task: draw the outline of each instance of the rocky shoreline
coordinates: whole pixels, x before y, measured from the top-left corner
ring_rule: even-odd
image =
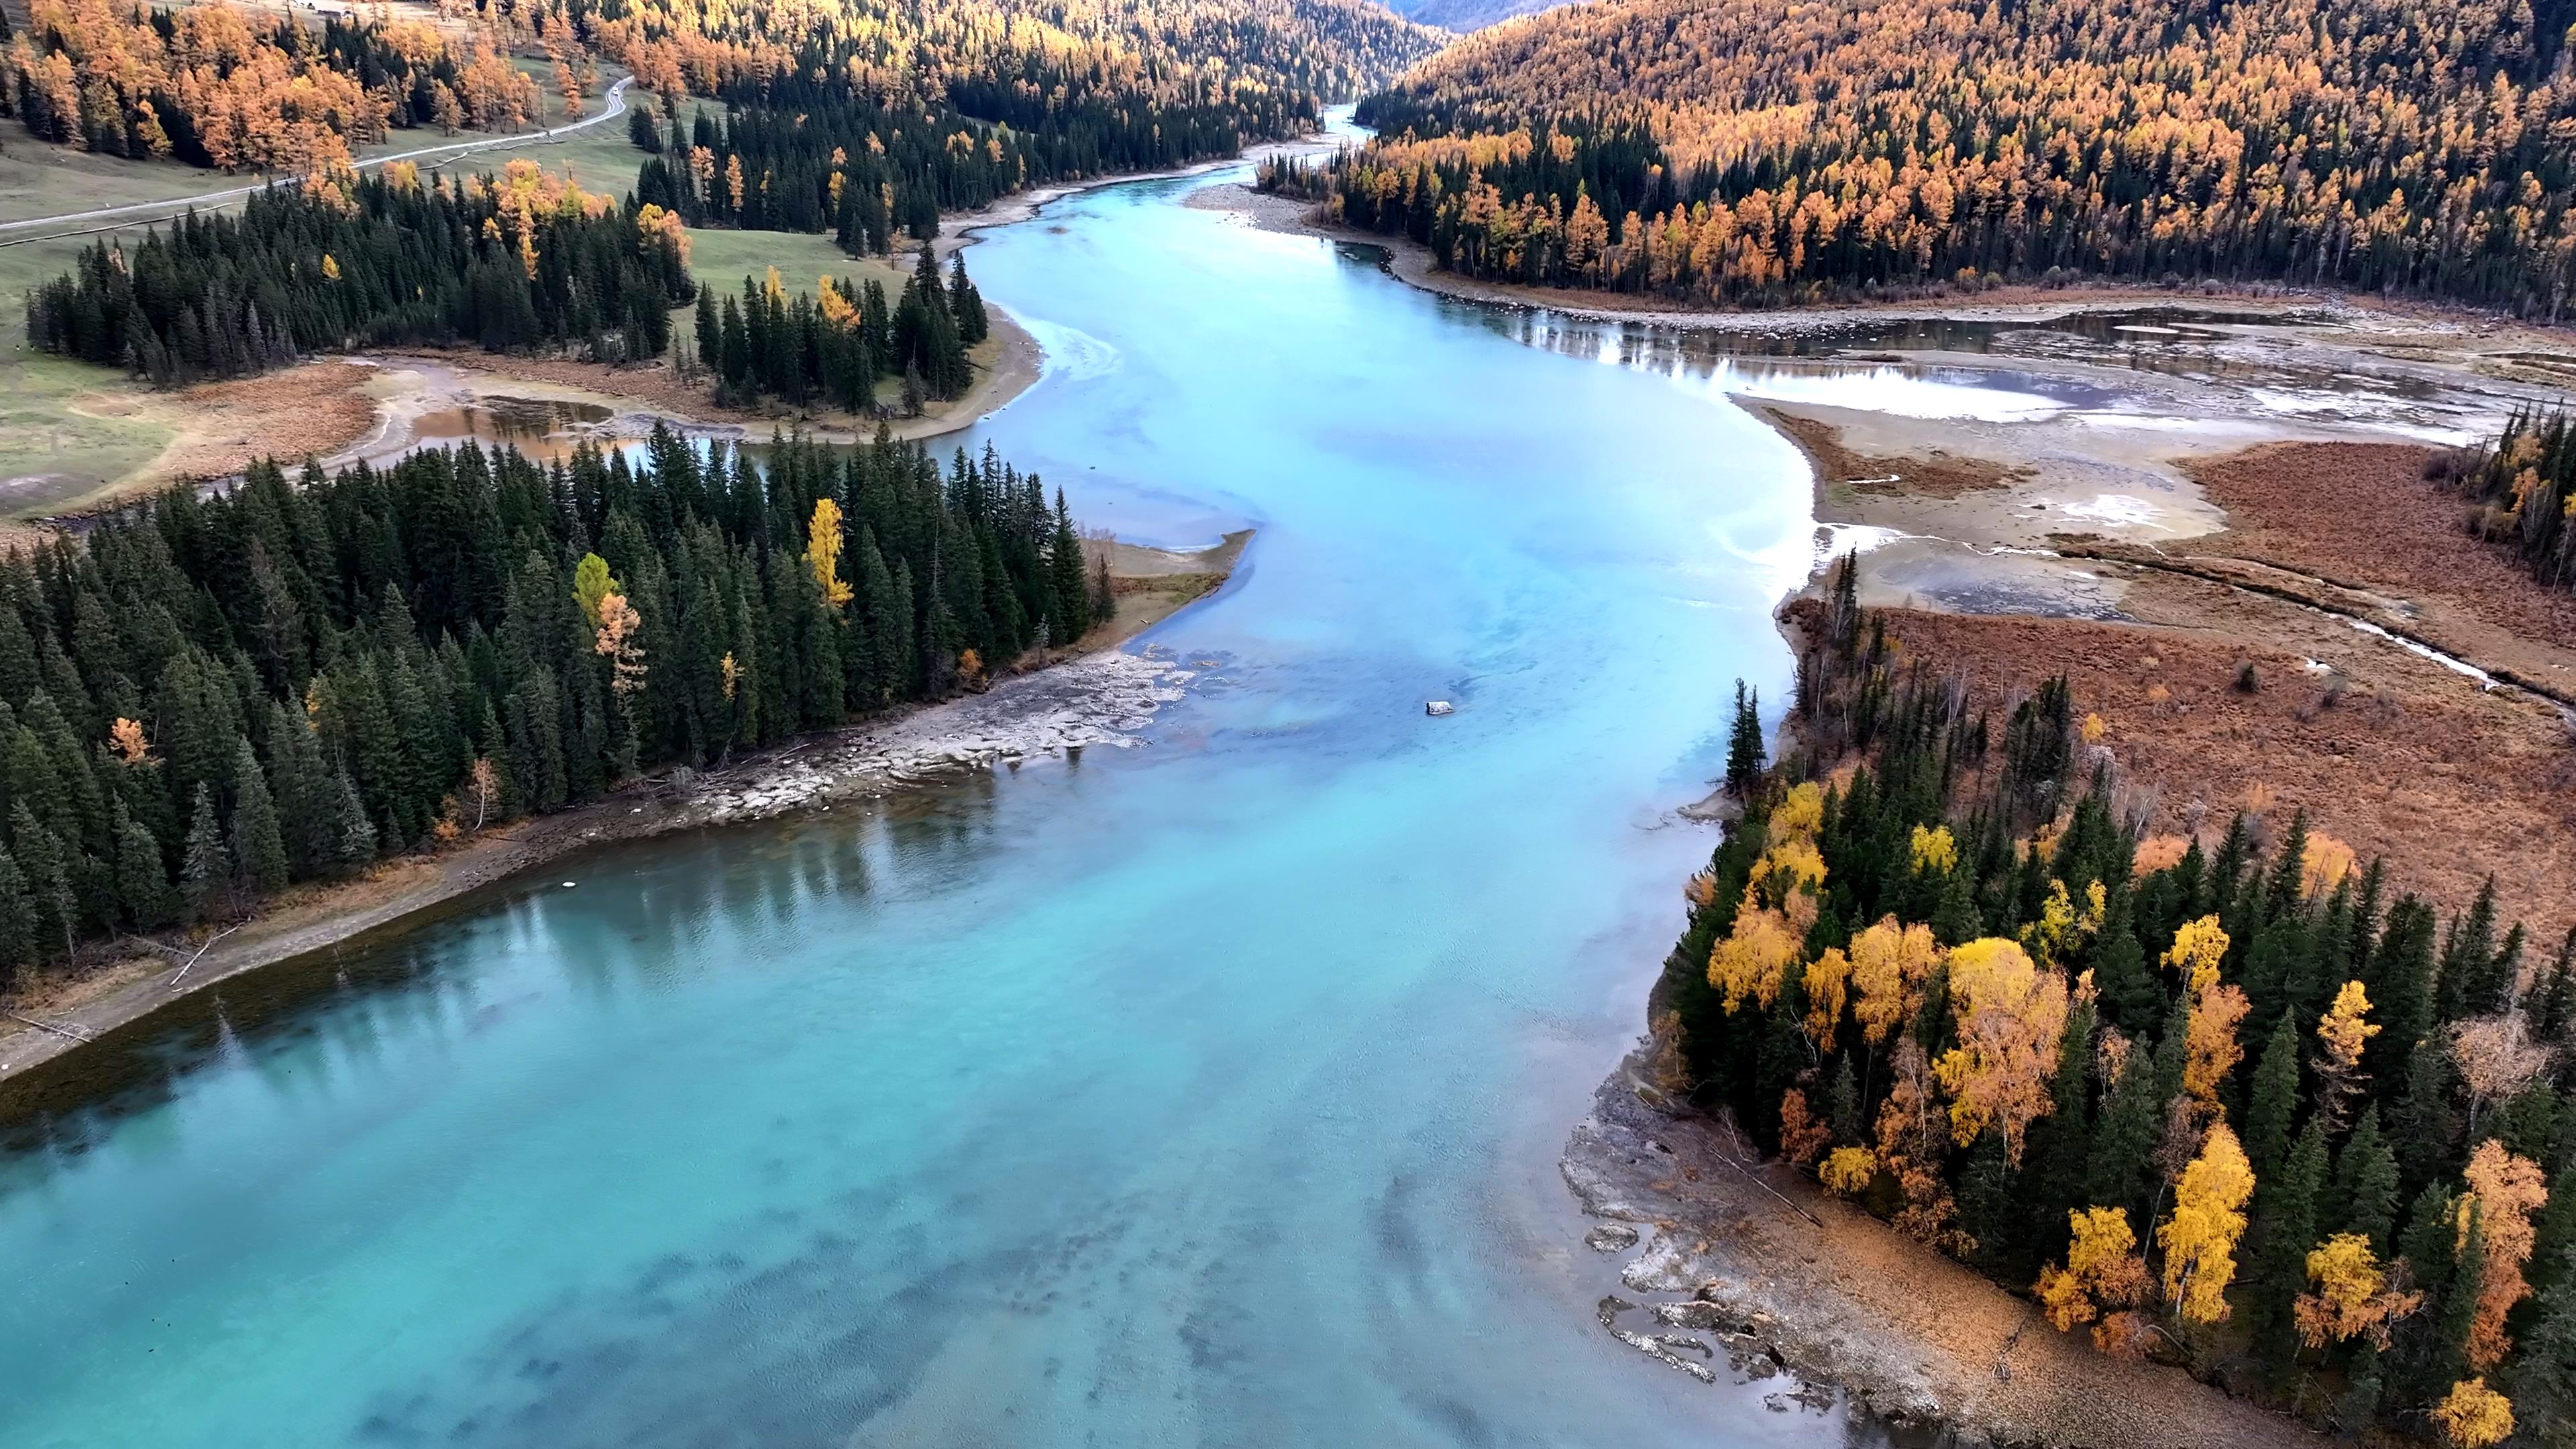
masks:
[[[2090,1445],[2103,1449],[2228,1449],[2325,1444],[2310,1431],[2165,1366],[2117,1361],[2050,1327],[2030,1305],[1959,1264],[1923,1248],[1754,1154],[1728,1126],[1671,1100],[1648,1080],[1643,1043],[1597,1089],[1591,1111],[1570,1133],[1559,1170],[1585,1212],[1602,1221],[1583,1240],[1598,1253],[1622,1255],[1618,1289],[1598,1300],[1598,1322],[1619,1341],[1706,1383],[1725,1370],[1750,1383],[1778,1382],[1762,1399],[1772,1412],[1831,1408],[1839,1393],[1854,1414],[1949,1445]]]
[[[754,823],[846,802],[876,800],[906,789],[1091,748],[1134,748],[1146,743],[1138,733],[1161,708],[1182,698],[1195,674],[1163,647],[1149,646],[1137,653],[1113,647],[1005,678],[984,691],[835,732],[810,736],[714,771],[675,770],[642,780],[586,806],[488,831],[447,855],[397,866],[411,878],[328,888],[303,905],[256,918],[177,969],[177,962],[139,956],[90,978],[83,999],[33,1015],[16,1011],[0,1041],[0,1082],[18,1076],[145,1018],[166,1005],[274,964],[375,933],[418,925],[435,907],[586,848],[686,830]]]

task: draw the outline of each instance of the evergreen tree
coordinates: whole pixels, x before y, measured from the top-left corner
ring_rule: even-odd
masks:
[[[1765,764],[1766,744],[1758,708],[1758,694],[1749,690],[1740,677],[1735,684],[1735,699],[1725,777],[1727,788],[1740,801],[1749,800]]]
[[[2299,1040],[2292,1020],[2284,1015],[2275,1028],[2254,1072],[2245,1122],[2244,1145],[2258,1184],[2270,1182],[2277,1176],[2290,1145],[2293,1114],[2299,1098]]]
[[[2370,1238],[2374,1250],[2384,1256],[2389,1250],[2399,1191],[2399,1173],[2396,1158],[2383,1137],[2376,1107],[2367,1110],[2338,1155],[2333,1197],[2340,1211],[2339,1220],[2330,1215],[2336,1231],[2358,1233]]]
[[[121,804],[116,811],[118,893],[126,920],[138,930],[156,930],[171,923],[178,910],[159,846],[148,830],[124,814]]]
[[[2276,1379],[2288,1373],[2298,1349],[2292,1304],[2306,1285],[2305,1258],[2322,1236],[2317,1230],[2318,1198],[2326,1182],[2328,1151],[2323,1125],[2312,1119],[2270,1183],[2258,1179],[2260,1244],[2253,1262],[2249,1328],[2262,1361],[2272,1366]]]
[[[286,884],[289,872],[288,856],[275,805],[256,756],[248,740],[238,742],[233,770],[235,788],[230,837],[235,879],[255,893],[273,892]]]
[[[219,911],[232,874],[231,860],[223,839],[211,788],[202,782],[197,786],[182,858],[180,890],[184,920],[192,924],[208,920]]]
[[[34,934],[35,905],[29,893],[25,877],[6,850],[0,848],[0,987],[14,985],[22,969],[34,959],[37,943]]]
[[[2457,1124],[2451,1103],[2452,1074],[2444,1044],[2436,1037],[2419,1043],[2408,1062],[2405,1092],[2391,1116],[2391,1140],[2404,1183],[2419,1185],[2431,1179],[2450,1151]]]

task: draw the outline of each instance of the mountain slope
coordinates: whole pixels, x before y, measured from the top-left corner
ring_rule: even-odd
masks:
[[[2362,3],[2055,0],[1997,6],[1953,0],[1608,0],[1543,13],[1465,38],[1365,103],[1360,117],[1389,137],[1303,187],[1328,191],[1352,224],[1416,236],[1460,272],[1720,302],[1769,302],[2058,274],[2261,278],[2454,297],[2553,315],[2564,305],[2576,243],[2570,209],[2576,90],[2561,64],[2571,0],[2366,0]]]

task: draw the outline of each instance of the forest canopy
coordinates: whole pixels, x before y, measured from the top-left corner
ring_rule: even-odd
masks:
[[[1979,3],[1969,1],[1607,0],[1549,11],[1464,38],[1361,106],[1381,137],[1320,174],[1281,169],[1271,184],[1315,194],[1352,226],[1413,237],[1464,275],[1734,304],[1764,304],[2059,277],[2273,280],[2468,300],[2556,318],[2575,272],[2576,82],[2559,62],[2576,5],[2483,0],[2319,5],[2307,0]]]
[[[324,17],[318,28],[291,17],[255,17],[220,0],[170,9],[149,8],[137,0],[34,0],[26,31],[11,38],[0,19],[0,38],[9,41],[0,113],[17,116],[37,139],[128,158],[169,157],[204,168],[300,172],[350,157],[354,147],[383,139],[389,126],[515,130],[538,118],[539,92],[534,78],[511,65],[497,41],[453,45],[427,22]]]
[[[661,207],[613,203],[521,158],[499,175],[423,181],[409,162],[362,176],[344,167],[252,194],[238,215],[188,213],[164,232],[155,229],[128,255],[117,242],[99,242],[82,255],[74,271],[30,293],[29,340],[41,350],[128,370],[164,385],[256,374],[313,354],[367,345],[468,343],[494,351],[573,348],[598,361],[636,361],[661,355],[670,336],[669,308],[693,296],[685,229]]]
[[[379,857],[454,839],[490,823],[589,801],[649,764],[694,764],[972,685],[1035,646],[1070,644],[1107,613],[1105,577],[1091,577],[1064,501],[988,452],[941,466],[916,446],[883,441],[849,450],[774,440],[764,461],[657,430],[636,461],[584,445],[569,462],[542,466],[509,449],[432,450],[327,476],[309,462],[294,484],[271,462],[219,497],[180,488],[72,538],[0,559],[0,982],[97,934],[222,919],[287,882],[349,875]]]

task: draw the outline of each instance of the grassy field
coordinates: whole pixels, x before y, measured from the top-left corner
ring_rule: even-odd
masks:
[[[47,514],[149,478],[150,466],[177,437],[186,413],[120,373],[42,356],[26,347],[23,300],[29,291],[70,269],[81,250],[106,239],[133,245],[147,229],[138,223],[94,231],[73,223],[60,235],[38,228],[0,236],[0,519]],[[0,157],[0,222],[131,203],[171,200],[255,182],[165,161],[132,161],[64,150],[11,134]],[[476,150],[427,162],[452,173],[490,171],[522,155],[570,172],[584,187],[624,195],[644,157],[629,142],[624,120],[612,120],[571,136],[542,140],[494,136]],[[755,241],[738,244],[724,264],[767,251],[785,274],[819,274],[796,245],[811,243],[831,251],[828,238],[782,237],[775,248]],[[414,129],[366,150],[372,155],[441,143],[437,134]],[[650,94],[629,90],[629,105],[653,105]]]

